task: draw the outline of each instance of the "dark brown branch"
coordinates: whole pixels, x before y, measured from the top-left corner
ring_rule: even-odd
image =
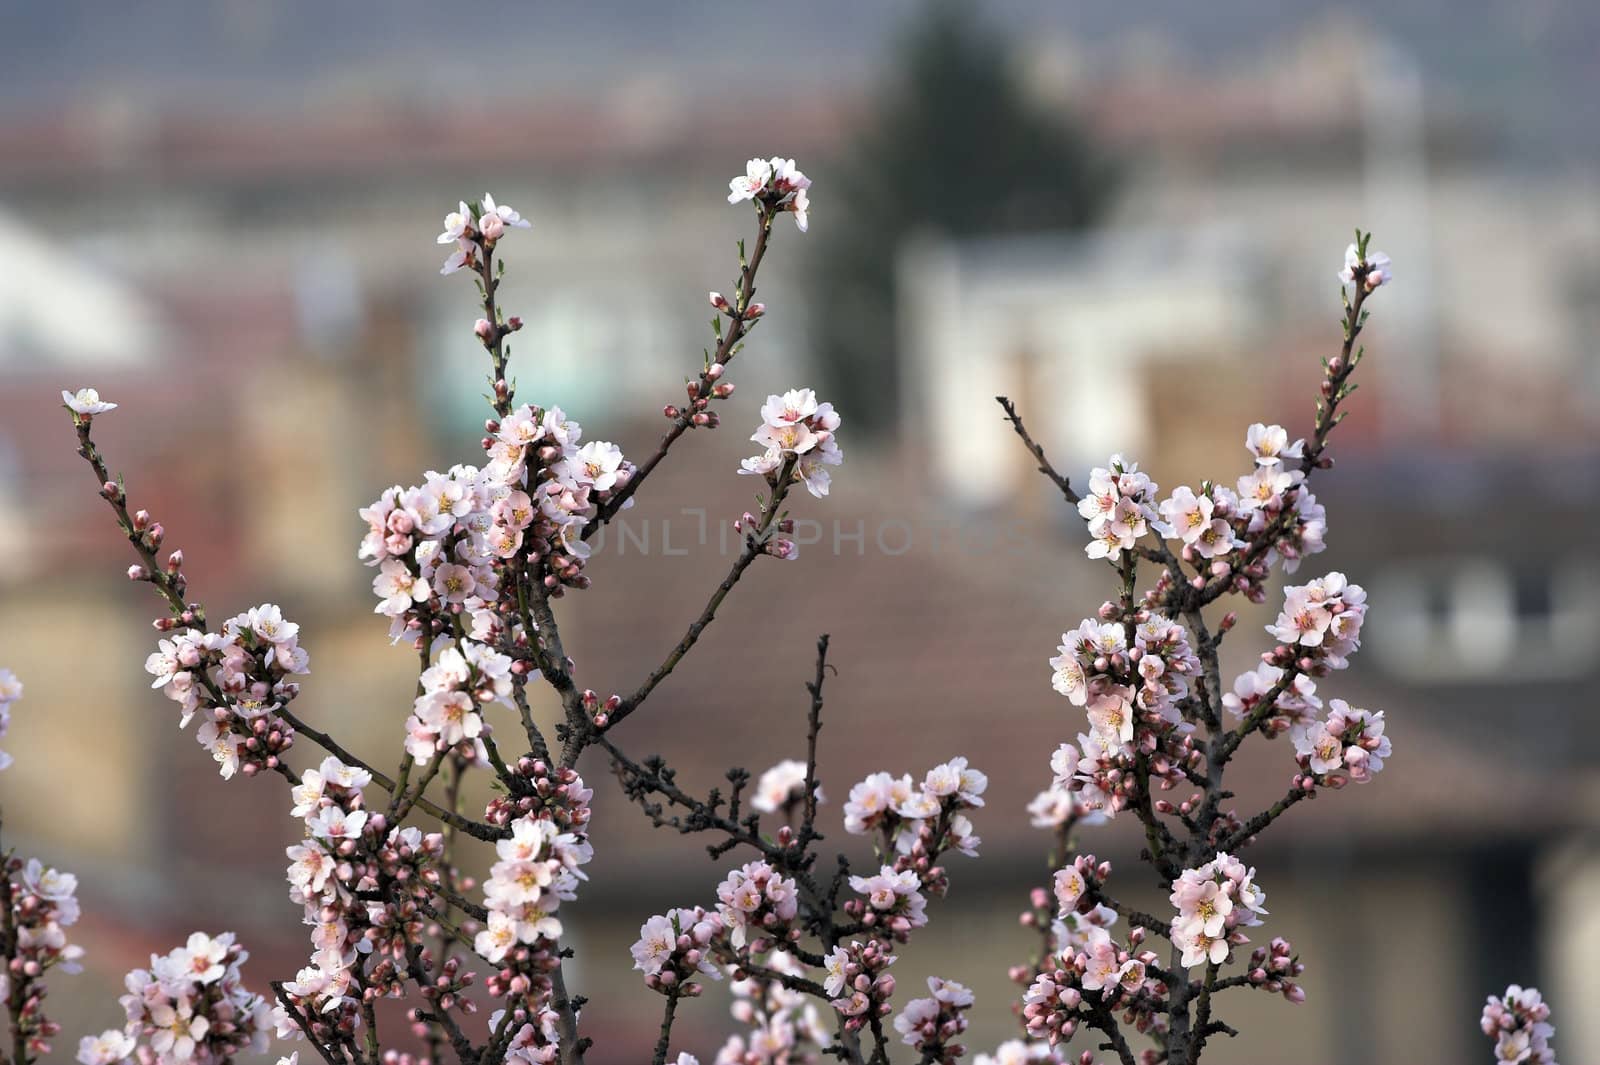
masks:
[[[1254,816],[1239,829],[1218,844],[1218,849],[1222,851],[1234,851],[1245,845],[1283,814],[1291,807],[1304,800],[1314,798],[1316,792],[1293,786],[1287,794],[1266,810]]]
[[[1041,445],[1035,442],[1026,429],[1014,403],[1006,396],[996,396],[996,400],[1002,407],[1015,432],[1038,463],[1038,470],[1054,483],[1069,503],[1075,506],[1080,500],[1080,495],[1071,487],[1069,479],[1057,472],[1047,458]]]
[[[671,1033],[679,996],[675,989],[667,992],[659,1036],[655,1046],[651,1065],[665,1065],[670,1046]]]

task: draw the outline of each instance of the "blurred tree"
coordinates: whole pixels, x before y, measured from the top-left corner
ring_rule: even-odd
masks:
[[[1073,115],[1047,110],[1029,98],[1013,78],[1011,48],[1001,32],[983,22],[965,0],[936,0],[923,8],[900,43],[894,73],[877,97],[881,105],[828,175],[828,212],[836,215],[819,250],[812,290],[822,312],[816,316],[816,339],[826,395],[849,410],[853,431],[885,432],[895,424],[899,360],[896,349],[895,256],[900,243],[919,232],[956,237],[1082,227],[1096,218],[1108,202],[1114,182],[1113,168],[1089,141]]]

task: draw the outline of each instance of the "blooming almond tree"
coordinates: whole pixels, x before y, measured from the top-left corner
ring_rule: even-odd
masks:
[[[626,507],[683,435],[717,426],[729,369],[763,318],[756,277],[786,213],[805,231],[811,182],[788,158],[752,159],[727,199],[754,207],[755,240],[740,247],[733,294],[710,293],[712,341],[653,454],[636,464],[550,404],[521,402],[508,375],[509,339],[522,324],[500,308],[501,242],[530,222],[487,195],[448,214],[438,241],[451,249],[441,272],[474,277],[482,310],[473,327],[491,366],[483,459],[386,489],[360,514],[368,529],[358,548],[391,640],[414,652],[416,698],[393,715],[394,760],[388,769],[362,760],[293,707],[311,668],[300,627],[267,602],[211,624],[159,522],[134,506],[93,439],[95,420],[117,409],[91,389],[63,393],[83,456],[137,559],[127,576],[150,585],[164,604],[147,670],[225,778],[280,776],[305,838],[286,850],[288,893],[309,930],[308,964],[253,994],[242,982],[246,954],[230,933],[200,933],[126,977],[125,1024],[79,1043],[83,1065],[222,1062],[280,1039],[332,1065],[581,1063],[591,1047],[580,991],[567,983],[562,916],[580,896],[597,840],[588,832],[593,793],[577,766],[592,748],[653,825],[709,839],[710,856],[729,865],[713,897],[645,919],[631,956],[663,1012],[654,1048],[603,1047],[605,1056],[698,1065],[672,1037],[677,1012],[712,980],[730,979],[736,1031],[714,1056],[723,1065],[791,1065],[833,1057],[853,1065],[887,1065],[906,1045],[922,1065],[961,1060],[973,993],[956,979],[930,978],[925,993],[896,999],[896,952],[927,925],[952,881],[945,863],[977,855],[987,777],[958,756],[913,774],[892,766],[849,787],[841,827],[871,844],[871,858],[821,859],[824,796],[816,758],[830,641],[821,636],[805,714],[804,755],[700,796],[683,789],[666,759],[628,754],[623,726],[692,650],[744,573],[762,557],[797,558],[787,507],[795,485],[822,499],[841,460],[841,415],[805,387],[766,397],[741,473],[765,485],[757,506],[734,521],[742,546],[726,575],[652,671],[630,683],[598,679],[566,653],[553,601],[590,586],[591,539]],[[1359,647],[1366,594],[1337,571],[1288,586],[1259,666],[1225,684],[1218,650],[1236,615],[1210,616],[1228,596],[1264,601],[1274,568],[1292,574],[1324,545],[1325,517],[1310,489],[1351,391],[1368,299],[1391,275],[1361,234],[1346,255],[1344,344],[1326,363],[1311,435],[1295,440],[1281,425],[1250,425],[1243,476],[1162,492],[1136,464],[1116,455],[1079,491],[1051,465],[1009,400],[999,400],[1020,439],[1088,527],[1087,556],[1110,568],[1114,595],[1061,640],[1051,683],[1085,718],[1049,760],[1050,785],[1027,810],[1056,840],[1049,882],[1034,889],[1023,921],[1039,931],[1038,951],[1011,971],[1023,992],[1018,1037],[975,1061],[1189,1065],[1231,1027],[1220,1016],[1225,993],[1253,989],[1303,1002],[1302,961],[1282,937],[1254,947],[1248,930],[1271,925],[1264,888],[1241,854],[1294,805],[1380,773],[1391,752],[1382,716],[1318,693]],[[78,917],[72,877],[6,857],[5,985],[16,1065],[42,1054],[58,1028],[42,1015],[43,974],[78,957],[62,932]],[[1146,865],[1170,898],[1171,913],[1143,914],[1112,896],[1110,864],[1073,851],[1076,830],[1122,817],[1139,823]],[[1223,778],[1241,744],[1283,738],[1291,777],[1283,797],[1260,813],[1237,813]],[[1549,1063],[1547,1007],[1515,987],[1483,1014],[1500,1061]],[[460,807],[461,782],[469,773],[491,777],[496,795],[481,812]],[[457,871],[458,854],[474,844],[493,862],[480,890]],[[531,693],[547,686],[561,707],[553,729],[534,720]],[[405,1002],[408,1028],[382,1028],[377,1003]],[[0,670],[0,726],[21,685]]]

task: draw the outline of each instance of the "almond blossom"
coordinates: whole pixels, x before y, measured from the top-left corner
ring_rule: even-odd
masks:
[[[746,201],[754,201],[765,211],[785,211],[794,214],[797,227],[801,232],[807,231],[809,206],[808,193],[812,181],[796,167],[795,160],[776,156],[769,159],[752,158],[748,161],[745,173],[730,180],[728,202],[734,204]]]
[[[61,394],[64,404],[77,415],[87,418],[116,409],[118,404],[102,400],[95,388],[82,388],[74,392],[63,390]]]
[[[161,1065],[192,1062],[196,1065],[218,1065],[244,1053],[264,1054],[269,1043],[271,1009],[266,1000],[244,988],[239,969],[250,955],[237,945],[231,932],[213,938],[196,932],[185,947],[176,948],[164,956],[152,955],[150,968],[132,970],[124,979],[128,993],[120,999],[127,1017],[124,1035],[140,1044],[140,1058]]]
[[[785,759],[765,771],[758,780],[755,793],[751,800],[752,807],[764,813],[774,813],[804,799],[807,763],[793,759]],[[826,801],[819,784],[814,791],[815,801],[820,804]]]
[[[1490,996],[1482,1013],[1481,1026],[1484,1034],[1495,1041],[1494,1060],[1503,1065],[1556,1065],[1554,1051],[1548,1044],[1555,1031],[1549,1021],[1550,1009],[1537,988],[1526,988],[1513,984],[1508,987],[1503,996]]]
[[[819,403],[811,389],[797,389],[778,395],[770,395],[761,410],[763,422],[750,439],[765,448],[763,454],[742,460],[740,474],[766,475],[770,481],[787,465],[793,480],[801,482],[813,496],[820,498],[828,494],[830,477],[826,467],[842,464],[843,455],[834,437],[842,421],[830,403]]]

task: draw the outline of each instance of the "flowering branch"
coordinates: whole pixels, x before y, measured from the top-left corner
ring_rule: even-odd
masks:
[[[128,576],[154,585],[164,602],[158,649],[145,665],[227,778],[269,770],[285,779],[305,837],[287,849],[289,893],[311,929],[310,962],[266,999],[244,990],[233,936],[200,934],[128,977],[127,1024],[80,1044],[82,1065],[219,1065],[274,1036],[307,1039],[328,1065],[434,1065],[446,1046],[463,1065],[581,1065],[592,1040],[580,1030],[585,999],[567,988],[561,905],[577,899],[592,855],[589,789],[575,767],[588,747],[603,749],[624,793],[656,827],[709,836],[713,861],[747,846],[750,860],[726,871],[713,900],[648,917],[630,951],[647,987],[665,999],[652,1065],[667,1065],[678,1011],[712,980],[730,978],[738,1024],[717,1061],[890,1065],[896,1038],[921,1065],[954,1065],[963,1058],[972,991],[952,979],[930,977],[926,995],[895,1003],[897,951],[929,923],[929,903],[950,890],[949,856],[979,853],[972,812],[983,807],[988,778],[957,756],[917,776],[876,771],[850,788],[841,821],[863,853],[820,865],[822,782],[817,759],[830,640],[818,638],[803,752],[755,775],[737,767],[703,799],[684,790],[664,757],[632,758],[615,731],[689,655],[756,557],[797,558],[787,506],[797,483],[821,499],[841,458],[838,412],[806,388],[768,396],[740,472],[766,481],[756,511],[740,516],[741,551],[682,636],[629,694],[601,695],[580,685],[553,602],[590,586],[591,537],[625,507],[682,434],[720,423],[710,404],[733,393],[724,372],[764,313],[755,282],[780,214],[806,228],[809,180],[788,159],[752,159],[728,199],[754,206],[758,230],[729,299],[712,292],[714,343],[655,453],[639,467],[553,406],[518,403],[507,340],[522,324],[500,308],[501,240],[530,223],[489,195],[445,217],[446,275],[468,269],[477,280],[482,315],[472,327],[490,359],[484,466],[458,465],[388,489],[360,513],[368,527],[359,549],[392,641],[414,651],[417,681],[395,774],[384,774],[289,709],[310,669],[298,627],[269,602],[230,618],[214,632],[188,596],[180,551],[162,561],[163,526],[130,506],[91,438],[92,419],[116,409],[90,389],[65,394],[80,448],[138,559]],[[998,397],[1008,422],[1043,474],[1088,524],[1087,554],[1117,574],[1113,595],[1061,640],[1051,685],[1087,715],[1087,731],[1051,755],[1051,784],[1027,808],[1034,825],[1053,831],[1049,884],[1033,889],[1022,921],[1040,934],[1028,964],[1015,966],[1024,1034],[973,1065],[1064,1064],[1077,1034],[1120,1064],[1195,1065],[1213,1037],[1237,1033],[1214,1012],[1218,994],[1249,987],[1303,1002],[1303,962],[1283,938],[1242,952],[1266,917],[1265,893],[1236,853],[1305,799],[1374,777],[1391,754],[1382,716],[1317,693],[1359,647],[1367,596],[1337,571],[1287,588],[1260,664],[1224,687],[1219,648],[1238,616],[1205,614],[1225,594],[1263,602],[1273,568],[1290,573],[1323,547],[1327,518],[1308,488],[1351,393],[1369,295],[1390,280],[1389,263],[1360,233],[1345,255],[1342,348],[1326,362],[1310,438],[1257,422],[1245,433],[1252,466],[1230,486],[1210,481],[1161,495],[1151,478],[1119,455],[1091,473],[1081,494],[1051,463],[1010,400]],[[1,924],[15,1065],[28,1065],[56,1029],[40,1012],[45,969],[76,957],[60,932],[77,916],[70,878],[6,856]],[[1173,908],[1170,918],[1132,908],[1111,894],[1112,864],[1074,851],[1074,834],[1127,810],[1140,825],[1146,861]],[[1246,820],[1230,807],[1224,772],[1245,740],[1288,736],[1295,765],[1282,799]],[[1549,1062],[1547,1007],[1515,987],[1484,1012],[1501,1061]],[[380,1026],[382,999],[401,1000],[426,1059],[399,1054]],[[471,840],[494,847],[482,887],[459,873],[457,849]],[[531,688],[546,684],[563,707],[551,741],[533,718]],[[480,771],[496,789],[479,819],[462,812],[463,781]],[[301,734],[327,752],[315,766],[293,768],[286,757]],[[0,733],[21,685],[0,669]]]
[[[1282,939],[1252,955],[1247,978],[1236,984],[1218,976],[1248,927],[1261,923],[1264,895],[1250,870],[1231,854],[1317,790],[1372,778],[1390,752],[1381,717],[1332,699],[1327,719],[1318,719],[1315,679],[1344,666],[1358,644],[1366,593],[1337,573],[1287,591],[1285,608],[1269,631],[1279,642],[1256,670],[1237,679],[1232,693],[1223,694],[1218,648],[1237,618],[1228,613],[1212,632],[1203,608],[1229,591],[1260,601],[1269,567],[1280,562],[1289,573],[1324,544],[1325,516],[1305,485],[1311,470],[1332,465],[1323,454],[1363,352],[1355,343],[1366,320],[1365,299],[1390,278],[1388,258],[1368,250],[1368,235],[1358,233],[1341,273],[1346,315],[1341,353],[1326,361],[1312,440],[1291,442],[1281,426],[1252,425],[1245,439],[1256,465],[1234,491],[1209,481],[1159,500],[1149,478],[1119,456],[1090,476],[1088,492],[1079,496],[1028,432],[1012,402],[999,398],[1007,420],[1040,469],[1089,524],[1088,556],[1112,561],[1120,579],[1119,596],[1064,639],[1052,666],[1056,690],[1088,711],[1090,732],[1056,752],[1052,788],[1032,805],[1036,824],[1055,825],[1063,842],[1072,825],[1106,820],[1122,809],[1132,809],[1147,836],[1144,857],[1170,892],[1178,917],[1170,923],[1126,908],[1105,893],[1110,866],[1083,855],[1054,873],[1058,920],[1045,935],[1046,955],[1031,968],[1013,971],[1029,984],[1024,1011],[1027,1032],[1056,1044],[1083,1024],[1114,1037],[1106,1046],[1126,1062],[1134,1059],[1116,1029],[1117,1012],[1155,1040],[1160,1059],[1171,1065],[1193,1065],[1211,1036],[1234,1031],[1212,1015],[1212,997],[1221,987],[1256,986],[1302,1001],[1299,961]],[[1224,787],[1225,768],[1244,740],[1290,732],[1300,766],[1284,799],[1245,822],[1223,805],[1233,794]],[[1136,594],[1139,561],[1155,561],[1162,571],[1153,590]],[[1142,944],[1150,932],[1172,944],[1165,967]],[[1044,925],[1044,899],[1036,892],[1024,922]],[[1107,930],[1119,915],[1133,926],[1123,946]],[[1155,797],[1156,792],[1191,786],[1199,789],[1181,802]],[[1173,975],[1203,964],[1202,980]],[[1224,726],[1224,709],[1238,722]]]

